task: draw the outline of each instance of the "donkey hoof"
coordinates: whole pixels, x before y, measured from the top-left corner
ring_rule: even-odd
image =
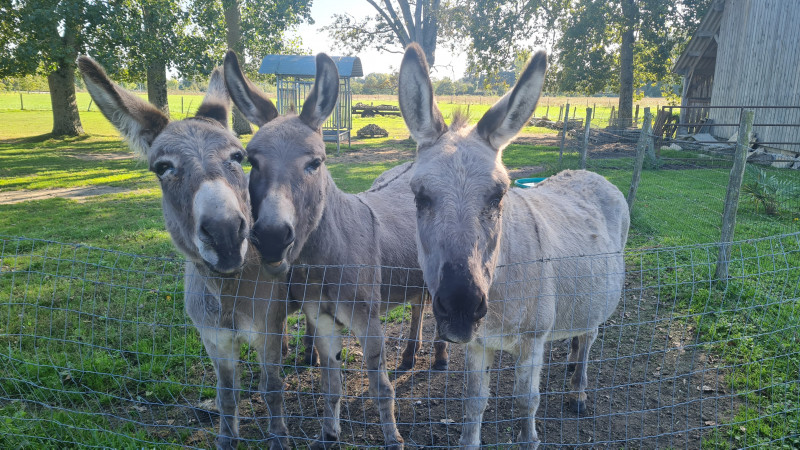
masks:
[[[436,360],[432,366],[432,370],[435,371],[447,371],[448,369],[448,361],[446,360]]]
[[[228,436],[218,436],[216,440],[216,446],[217,450],[233,450],[237,448],[238,444],[238,439]]]
[[[572,398],[569,401],[569,406],[572,411],[578,414],[584,414],[588,411],[585,401]]]
[[[289,444],[288,439],[284,437],[282,438],[275,437],[271,440],[270,445],[270,450],[287,450],[291,448]]]
[[[414,361],[410,362],[403,360],[400,365],[399,365],[395,371],[395,374],[399,375],[406,372],[410,371],[413,367],[414,365]]]
[[[314,442],[310,445],[310,450],[323,450],[331,448],[338,444],[338,436],[336,436],[331,434],[323,433],[324,438],[323,438]]]

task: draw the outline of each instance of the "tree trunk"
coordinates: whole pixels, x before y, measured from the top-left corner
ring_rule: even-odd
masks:
[[[226,25],[226,42],[229,48],[236,52],[242,62],[245,60],[244,49],[241,39],[242,32],[241,29],[241,14],[238,0],[222,0]],[[252,129],[250,124],[238,108],[234,105],[232,109],[232,130],[238,135],[252,134]]]
[[[169,117],[169,109],[167,92],[166,61],[159,54],[158,49],[150,54],[145,55],[147,64],[146,73],[146,80],[148,95],[148,101]],[[144,8],[143,14],[145,32],[152,36],[158,36],[160,29],[158,25],[159,17],[157,11],[154,11],[149,8]]]
[[[148,101],[157,107],[165,114],[169,117],[169,111],[167,87],[166,69],[166,65],[164,61],[160,59],[148,62],[147,73],[147,81]]]
[[[620,50],[620,86],[618,112],[618,123],[620,127],[627,127],[631,126],[633,111],[633,50],[635,37],[634,34],[637,12],[634,0],[623,0],[622,4],[624,29],[622,33],[622,40]]]
[[[48,80],[53,116],[53,124],[52,135],[57,136],[77,136],[84,133],[79,114],[76,101],[75,81],[74,76],[76,68],[75,63],[70,61],[64,62],[62,61],[59,65],[57,70],[48,75]]]

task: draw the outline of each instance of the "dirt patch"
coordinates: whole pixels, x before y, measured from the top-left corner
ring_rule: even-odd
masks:
[[[354,164],[367,163],[393,163],[404,161],[413,160],[416,155],[416,145],[411,141],[406,140],[384,146],[353,149],[343,149],[339,155],[334,154],[329,156],[328,163]],[[360,143],[363,141],[354,140],[353,143]]]
[[[588,412],[579,415],[567,407],[570,377],[566,363],[569,343],[558,341],[546,345],[541,385],[541,401],[537,416],[537,429],[542,443],[549,446],[617,448],[631,446],[642,448],[700,448],[704,434],[730,419],[742,403],[723,381],[727,372],[703,346],[691,321],[675,310],[675,300],[635,288],[642,283],[632,274],[624,298],[613,316],[601,327],[598,339],[592,348],[589,365]],[[429,312],[424,327],[424,343],[414,372],[389,375],[395,384],[398,427],[408,447],[457,447],[463,421],[463,405],[465,377],[463,347],[450,345],[450,371],[432,372],[434,321]],[[341,416],[341,448],[381,446],[383,441],[375,405],[369,398],[368,384],[357,340],[347,337],[344,344],[355,357],[345,363]],[[323,414],[324,394],[320,392],[320,372],[289,365],[286,369],[284,406],[293,445],[303,448],[318,434]],[[492,394],[483,419],[482,436],[484,444],[504,447],[512,442],[518,432],[517,411],[513,401],[514,361],[510,355],[498,351],[495,365],[491,371]],[[242,438],[249,444],[260,445],[268,438],[268,410],[257,392],[259,373],[255,364],[245,370],[242,377],[244,390],[240,406]],[[218,423],[218,415],[187,406],[171,406],[154,415],[166,414],[174,424],[198,428],[184,444],[212,446]],[[398,367],[409,325],[404,323],[386,324],[388,368]],[[204,373],[204,385],[213,386],[213,373]],[[156,434],[165,439],[170,432],[162,428]]]
[[[89,186],[87,187],[77,187],[53,189],[41,190],[20,190],[0,192],[0,204],[13,204],[35,200],[40,200],[52,198],[69,198],[74,199],[80,202],[86,200],[90,197],[107,194],[113,194],[131,191],[131,188],[107,186]]]

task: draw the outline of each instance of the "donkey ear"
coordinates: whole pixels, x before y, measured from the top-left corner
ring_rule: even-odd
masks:
[[[234,103],[249,121],[260,127],[278,116],[278,111],[274,105],[262,91],[246,78],[242,72],[235,52],[229,50],[226,55],[224,61],[224,77],[228,92]]]
[[[303,106],[300,116],[301,120],[314,130],[318,130],[333,111],[337,103],[339,87],[339,79],[338,70],[335,62],[327,54],[321,53],[316,56],[316,76],[314,85]]]
[[[106,118],[113,124],[128,141],[133,150],[141,156],[146,156],[154,140],[164,130],[170,119],[154,106],[135,95],[124,90],[110,80],[101,66],[87,56],[79,56],[78,65],[90,95]]]
[[[230,98],[227,91],[224,80],[223,71],[221,67],[216,67],[211,75],[207,92],[203,100],[196,113],[196,117],[204,117],[215,120],[221,123],[224,127],[228,128],[228,120],[230,109]]]
[[[487,111],[477,124],[477,133],[496,150],[501,150],[509,141],[515,137],[534,112],[537,103],[542,89],[547,64],[545,51],[538,51],[531,59],[512,90],[508,93]]]
[[[407,48],[400,68],[398,84],[399,90],[399,104],[403,118],[412,136],[419,146],[431,145],[435,141],[448,130],[439,110],[433,100],[433,89],[429,74],[429,69],[423,52],[417,43],[412,43]]]

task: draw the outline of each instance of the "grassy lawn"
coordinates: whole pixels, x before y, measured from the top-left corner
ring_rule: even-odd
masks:
[[[185,445],[193,430],[190,426],[163,435],[145,432],[136,420],[148,421],[145,410],[116,411],[135,400],[139,406],[184,404],[185,400],[214,398],[207,379],[213,371],[196,334],[183,314],[180,258],[164,229],[159,190],[153,174],[138,159],[106,158],[130,153],[109,124],[83,94],[77,96],[86,137],[63,139],[48,138],[51,121],[47,94],[25,95],[25,111],[12,111],[19,95],[1,94],[0,99],[0,192],[93,186],[125,187],[126,192],[93,197],[80,201],[60,197],[0,206],[0,237],[17,237],[78,244],[63,245],[24,240],[0,239],[0,346],[0,397],[35,400],[0,403],[0,445],[4,447],[59,446],[63,444],[138,447],[151,442]],[[800,243],[796,236],[748,242],[733,247],[732,282],[715,285],[711,274],[717,254],[705,247],[673,248],[711,242],[718,239],[728,168],[697,168],[701,163],[681,169],[645,170],[637,195],[629,241],[629,268],[640,271],[641,288],[675,304],[684,325],[696,332],[696,340],[725,367],[726,388],[746,394],[730,423],[707,436],[703,446],[710,448],[757,445],[800,433],[800,349],[797,281],[800,277]],[[737,218],[736,239],[752,239],[800,231],[800,208],[788,204],[777,217],[767,216],[744,198]],[[543,177],[580,164],[577,153],[566,153],[560,166],[556,147],[513,144],[504,151],[503,160],[510,169],[543,165]],[[334,157],[335,148],[329,145],[329,169],[340,188],[350,193],[366,190],[377,176],[397,162],[346,164]],[[373,122],[389,130],[391,137],[353,144],[353,150],[365,151],[390,146],[414,149],[401,117],[354,118],[354,130]],[[590,168],[605,176],[627,194],[631,177],[630,158],[591,159]],[[471,121],[476,121],[491,104],[455,99],[440,105],[445,116],[468,105]],[[770,168],[769,172],[787,179],[798,180],[794,172]],[[201,96],[186,96],[183,108],[197,108]],[[243,350],[243,359],[252,363],[245,373],[256,372],[253,353]],[[180,111],[180,97],[170,97],[172,115]],[[101,411],[113,413],[128,420],[112,419]],[[546,130],[529,127],[524,133],[540,133]],[[666,152],[665,157],[687,157]],[[185,380],[207,380],[188,385]]]

